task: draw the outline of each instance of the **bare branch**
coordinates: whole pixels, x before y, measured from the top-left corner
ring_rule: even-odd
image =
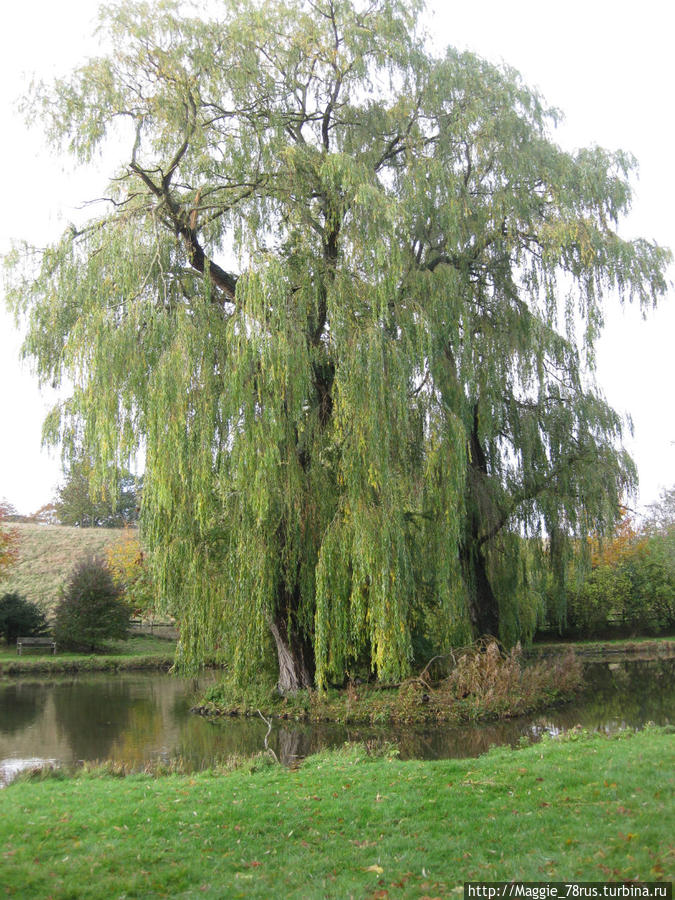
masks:
[[[272,729],[272,723],[270,719],[265,718],[259,709],[257,711],[259,716],[268,727],[268,731],[267,732],[264,739],[264,745],[265,751],[273,757],[279,765],[279,760],[277,755],[273,749],[268,746],[268,739]]]

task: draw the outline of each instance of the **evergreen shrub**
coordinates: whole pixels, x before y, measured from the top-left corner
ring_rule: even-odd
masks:
[[[47,629],[46,617],[38,605],[15,592],[4,593],[0,601],[0,633],[5,639],[8,645],[13,643],[21,636],[38,636],[44,634]]]
[[[54,629],[54,636],[60,646],[71,649],[93,651],[104,649],[109,641],[126,638],[132,612],[124,599],[122,589],[115,584],[111,573],[104,561],[98,557],[88,557],[77,563],[72,572],[56,610]]]

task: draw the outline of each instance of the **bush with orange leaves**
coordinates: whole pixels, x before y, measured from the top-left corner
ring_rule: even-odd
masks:
[[[0,580],[14,563],[18,556],[18,538],[16,532],[3,526],[3,522],[9,505],[2,501],[0,503]]]
[[[153,615],[155,598],[154,587],[146,556],[139,539],[137,529],[127,526],[119,540],[106,549],[106,561],[116,586],[123,591],[126,602],[132,608],[134,617],[147,617]]]
[[[595,540],[591,547],[592,569],[583,584],[569,595],[567,607],[567,624],[570,631],[588,636],[600,636],[612,628],[618,628],[629,634],[656,634],[671,631],[675,626],[675,555],[674,551],[675,524],[667,522],[656,528],[648,523],[640,528],[626,512],[616,529],[614,539],[604,545]]]

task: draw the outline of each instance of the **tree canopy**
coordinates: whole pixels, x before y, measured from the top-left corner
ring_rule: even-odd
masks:
[[[633,158],[596,147],[565,153],[550,137],[559,115],[513,71],[452,48],[437,58],[424,46],[417,0],[273,0],[265,3],[222,1],[219,18],[188,14],[179,2],[107,6],[101,14],[102,34],[111,50],[53,84],[39,87],[25,102],[55,145],[88,164],[106,141],[127,149],[95,216],[38,255],[16,256],[10,300],[30,324],[25,347],[45,381],[73,380],[73,395],[47,420],[47,435],[92,456],[100,472],[144,449],[143,527],[160,593],[180,620],[182,657],[197,662],[215,641],[231,648],[239,663],[254,662],[273,636],[282,690],[339,679],[364,660],[383,679],[408,673],[417,637],[431,634],[438,646],[486,632],[511,640],[531,633],[540,610],[533,564],[549,567],[562,591],[572,539],[614,526],[621,496],[635,484],[635,470],[621,444],[622,420],[605,402],[592,379],[593,353],[608,296],[651,306],[666,289],[667,251],[646,240],[624,240],[616,229],[630,205]]]
[[[112,640],[121,640],[127,638],[132,609],[125,601],[122,588],[116,585],[111,572],[103,559],[98,557],[83,557],[73,568],[54,612],[53,634],[56,641],[61,647],[93,651],[104,649]]]
[[[75,459],[67,470],[64,482],[58,488],[54,508],[59,524],[83,527],[102,527],[117,528],[138,521],[140,508],[140,498],[137,491],[138,479],[127,471],[115,471],[112,478],[106,476],[106,483],[102,484],[94,479],[91,462],[85,459]]]

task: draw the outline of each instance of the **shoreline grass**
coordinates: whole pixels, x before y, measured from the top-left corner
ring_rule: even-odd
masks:
[[[556,640],[536,641],[524,651],[529,659],[544,658],[561,654],[572,649],[578,657],[591,657],[595,659],[614,658],[618,655],[629,657],[637,654],[670,655],[675,653],[675,636],[668,635],[659,637],[647,636],[633,638]]]
[[[173,665],[175,652],[175,642],[164,639],[140,635],[131,637],[127,640],[112,643],[107,653],[91,654],[66,651],[52,655],[48,652],[30,650],[26,655],[18,656],[14,646],[0,646],[0,677],[30,674],[44,674],[49,675],[61,673],[90,672],[109,672],[146,669],[168,669]]]
[[[399,685],[362,684],[319,691],[298,691],[295,695],[279,696],[271,681],[241,684],[231,679],[209,687],[196,711],[205,716],[251,716],[263,713],[268,717],[313,722],[334,722],[346,724],[459,724],[524,715],[572,699],[583,686],[582,667],[573,653],[524,666],[520,649],[503,656],[495,642],[484,642],[459,654],[450,673],[440,681],[432,682],[427,676],[411,678]]]
[[[3,815],[0,821],[3,885],[7,897],[98,898],[120,897],[293,898],[412,898],[457,896],[466,880],[657,881],[672,878],[672,835],[675,831],[672,774],[675,769],[672,729],[648,728],[641,732],[623,732],[611,737],[576,732],[519,750],[499,749],[477,759],[428,762],[369,757],[360,745],[311,757],[296,771],[258,761],[225,774],[112,777],[95,773],[14,783],[2,792]]]

